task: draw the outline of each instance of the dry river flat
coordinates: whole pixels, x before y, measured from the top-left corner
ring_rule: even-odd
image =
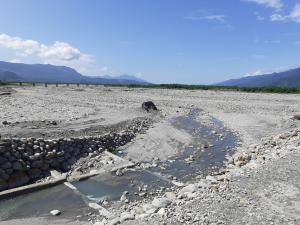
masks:
[[[0,136],[5,137],[36,137],[48,139],[99,135],[115,131],[120,131],[124,125],[137,118],[150,118],[154,123],[143,133],[137,135],[134,140],[122,147],[122,151],[126,152],[126,158],[136,162],[149,162],[156,158],[160,161],[164,161],[178,154],[186,146],[190,144],[192,137],[190,133],[172,126],[170,121],[174,118],[187,115],[193,109],[201,109],[196,119],[202,124],[209,124],[212,117],[220,120],[226,128],[235,133],[239,141],[238,153],[243,152],[259,154],[258,158],[246,160],[248,164],[244,163],[239,163],[234,159],[232,165],[227,168],[226,179],[207,178],[209,184],[202,185],[203,181],[199,179],[196,190],[189,191],[194,194],[186,198],[182,196],[178,197],[180,190],[173,191],[176,199],[169,204],[150,213],[140,213],[142,216],[134,216],[134,207],[140,206],[132,205],[113,210],[117,213],[115,220],[109,219],[100,220],[95,224],[116,224],[121,221],[127,224],[260,224],[300,224],[300,147],[299,120],[292,119],[294,115],[300,111],[300,95],[292,94],[245,93],[241,92],[189,90],[145,89],[135,89],[115,87],[38,87],[27,87],[23,86],[10,89],[2,89],[0,92],[10,92],[10,95],[0,95]],[[52,220],[45,218],[30,218],[26,218],[0,222],[2,224],[67,224],[65,218]],[[153,113],[149,113],[142,110],[140,105],[146,101],[153,101],[160,111]],[[87,221],[73,222],[69,224],[91,224]],[[260,156],[268,161],[261,163]],[[279,154],[273,157],[274,150]],[[216,186],[219,191],[212,191]],[[286,134],[285,138],[277,137]]]

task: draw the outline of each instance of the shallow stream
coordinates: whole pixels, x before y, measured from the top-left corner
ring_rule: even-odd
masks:
[[[128,198],[131,200],[144,197],[139,195],[143,187],[147,188],[146,194],[154,194],[157,190],[174,187],[173,181],[186,183],[191,182],[199,177],[203,177],[222,168],[227,154],[231,155],[236,147],[237,141],[233,132],[225,128],[219,120],[212,118],[208,126],[196,120],[201,110],[199,109],[193,109],[189,115],[173,118],[170,122],[178,129],[182,129],[192,135],[193,141],[177,156],[165,162],[157,163],[157,166],[146,169],[129,170],[122,176],[116,176],[111,173],[102,174],[87,180],[72,183],[82,195],[86,196],[89,201],[100,202],[104,200],[113,201],[119,200],[125,190],[129,192]],[[59,209],[63,211],[63,215],[69,218],[76,218],[76,215],[89,211],[86,200],[72,190],[63,185],[18,197],[10,200],[0,201],[0,221],[15,218],[38,216],[49,216],[49,212],[54,209]],[[193,160],[188,160],[191,156]]]

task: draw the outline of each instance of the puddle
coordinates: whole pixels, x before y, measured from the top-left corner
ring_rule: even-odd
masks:
[[[59,209],[62,213],[59,217],[59,219],[65,218],[69,220],[78,220],[77,215],[85,215],[89,212],[91,212],[91,209],[87,207],[84,201],[81,196],[77,194],[72,190],[64,185],[59,185],[54,187],[32,193],[16,197],[12,199],[0,201],[0,221],[3,221],[12,219],[34,217],[48,217],[53,220],[57,217],[50,216],[49,212],[54,209]],[[84,217],[80,218],[84,220]]]

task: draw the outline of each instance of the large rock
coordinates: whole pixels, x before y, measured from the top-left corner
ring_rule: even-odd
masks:
[[[0,146],[0,153],[4,153],[7,149],[7,147],[5,146]]]
[[[2,179],[6,180],[10,177],[9,176],[5,171],[6,170],[0,169],[0,180],[2,177]]]
[[[108,225],[115,225],[120,224],[120,219],[121,218],[117,217],[113,219],[108,222]]]
[[[165,195],[165,197],[172,201],[176,199],[176,194],[173,192],[166,192]]]
[[[12,174],[8,180],[7,185],[8,183],[8,188],[13,188],[27,184],[29,182],[29,178],[27,174],[23,172],[19,172]]]
[[[121,222],[123,222],[129,220],[134,220],[135,218],[135,217],[134,213],[130,212],[124,212],[121,214],[120,221]]]
[[[40,169],[45,171],[49,170],[50,167],[49,164],[44,162],[41,168]]]
[[[64,162],[63,164],[62,162],[60,169],[64,172],[66,172],[70,169],[71,165],[69,164],[67,163],[69,162]]]
[[[7,151],[8,150],[9,150],[10,143],[8,142],[7,142],[0,140],[0,153],[3,153]]]
[[[158,208],[164,208],[168,206],[168,205],[172,203],[171,202],[168,198],[162,197],[164,198],[154,198],[152,202],[152,205]]]
[[[31,169],[27,172],[30,178],[32,179],[36,179],[40,177],[42,171],[40,169],[36,168],[33,168]]]
[[[294,115],[294,119],[299,120],[300,120],[300,113]]]
[[[35,160],[37,161],[33,161],[31,165],[32,167],[37,168],[41,168],[43,165],[43,161],[41,160]]]
[[[50,211],[50,214],[54,216],[59,216],[61,213],[61,211],[57,210],[54,210]]]
[[[148,102],[143,102],[142,105],[142,109],[146,110],[148,112],[153,110],[156,111],[158,110],[154,103],[151,101],[146,101]]]
[[[0,165],[1,165],[7,161],[7,159],[1,156],[0,157]]]
[[[157,214],[161,215],[165,215],[166,213],[166,212],[165,208],[162,208],[158,210]]]
[[[4,163],[1,165],[2,170],[3,169],[8,169],[12,167],[12,164],[8,161]]]
[[[22,171],[23,170],[23,166],[22,165],[19,161],[15,161],[12,166],[14,170],[18,171]]]
[[[182,196],[186,196],[197,191],[198,189],[197,185],[193,184],[190,184],[186,186],[179,191],[179,195]]]
[[[143,206],[142,204],[142,208],[144,212],[144,213],[148,214],[152,214],[156,212],[158,207],[153,205],[154,204],[144,204]]]
[[[4,125],[8,125],[10,123],[7,121],[3,121],[2,124]]]
[[[7,183],[4,179],[0,178],[0,191],[5,190],[7,187]]]

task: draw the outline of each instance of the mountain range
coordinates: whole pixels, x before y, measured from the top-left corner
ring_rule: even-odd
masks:
[[[249,87],[300,87],[300,67],[295,69],[288,70],[286,71],[269,74],[243,77],[239,79],[233,79],[218,83],[215,85],[222,86],[228,86]]]
[[[33,64],[13,63],[0,61],[0,81],[21,82],[37,82],[60,83],[87,83],[94,84],[117,84],[122,85],[133,84],[148,85],[150,83],[140,78],[130,75],[111,76],[107,75],[101,76],[85,76],[79,73],[75,70],[69,67],[63,66],[58,66],[47,64]],[[255,76],[248,76],[237,79],[233,79],[218,83],[213,85],[222,86],[254,87],[300,87],[300,68],[297,68],[281,72]]]
[[[47,64],[35,64],[13,63],[0,61],[0,81],[6,81],[29,82],[37,82],[60,83],[78,83],[111,84],[143,84],[145,85],[150,83],[142,79],[136,77],[132,75],[108,76],[109,75],[101,76],[85,76],[79,73],[75,70],[69,67],[63,66],[58,66]]]

